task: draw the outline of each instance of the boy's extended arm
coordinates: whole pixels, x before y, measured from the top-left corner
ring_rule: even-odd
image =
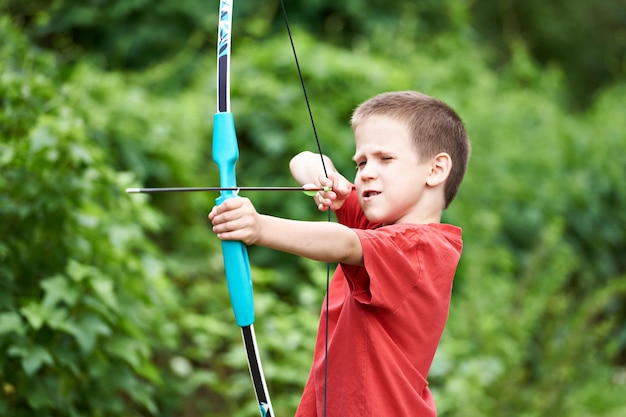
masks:
[[[245,198],[233,198],[225,201],[210,212],[209,217],[213,224],[213,229],[221,240],[239,240],[248,245],[254,244],[324,262],[339,262],[354,265],[363,265],[363,256],[361,243],[356,233],[349,228],[338,223],[298,221],[258,214],[249,200]]]
[[[333,263],[343,263],[353,265],[363,265],[363,255],[360,241],[356,233],[348,227],[337,223],[325,222],[312,222],[292,220],[263,215],[259,218],[263,225],[263,230],[271,232],[261,234],[256,244],[301,256],[317,261]]]

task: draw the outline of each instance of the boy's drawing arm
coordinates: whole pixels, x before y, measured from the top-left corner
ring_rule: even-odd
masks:
[[[304,151],[291,158],[289,165],[290,171],[293,177],[298,183],[303,184],[314,183],[321,176],[325,176],[326,172],[324,170],[325,166],[327,172],[338,172],[331,160],[325,155],[322,156],[324,162],[323,166],[319,154],[308,151]]]
[[[289,167],[292,175],[295,180],[302,185],[312,183],[319,186],[332,187],[332,191],[321,191],[316,194],[314,198],[318,208],[321,211],[331,210],[335,211],[340,209],[350,194],[352,189],[352,183],[339,173],[330,159],[324,155],[322,156],[324,163],[322,166],[319,154],[307,151],[298,154],[291,159]]]
[[[221,240],[239,240],[248,245],[258,245],[308,258],[317,261],[333,263],[342,263],[354,265],[363,265],[363,252],[360,240],[355,232],[348,227],[337,223],[301,221],[280,218],[257,213],[250,200],[243,198],[231,198],[212,210],[209,217],[213,224],[213,229]]]

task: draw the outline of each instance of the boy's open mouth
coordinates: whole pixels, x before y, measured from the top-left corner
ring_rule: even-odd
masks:
[[[363,197],[367,199],[375,196],[379,194],[380,194],[380,192],[372,190],[367,190],[363,192]]]

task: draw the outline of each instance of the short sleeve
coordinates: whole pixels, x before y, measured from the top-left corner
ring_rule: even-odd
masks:
[[[460,256],[462,245],[459,228],[450,229],[450,225],[416,225],[402,224],[382,227],[372,230],[355,230],[362,244],[363,252],[364,266],[341,265],[355,300],[361,303],[394,311],[400,306],[411,291],[422,285],[430,289],[442,272],[444,276],[453,275]],[[420,282],[425,278],[430,282],[424,283]]]
[[[400,304],[411,288],[419,283],[421,268],[421,262],[419,254],[419,233],[412,229],[393,227],[384,227],[374,230],[355,230],[361,242],[363,248],[364,266],[341,265],[352,290],[353,297],[359,302],[387,308],[394,309]]]

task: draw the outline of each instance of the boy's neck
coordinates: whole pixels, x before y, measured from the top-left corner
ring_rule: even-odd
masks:
[[[422,212],[417,216],[411,218],[403,219],[396,223],[390,223],[393,224],[430,224],[441,223],[442,214],[443,210],[434,210],[432,211],[428,211]],[[382,224],[386,226],[391,224]]]

